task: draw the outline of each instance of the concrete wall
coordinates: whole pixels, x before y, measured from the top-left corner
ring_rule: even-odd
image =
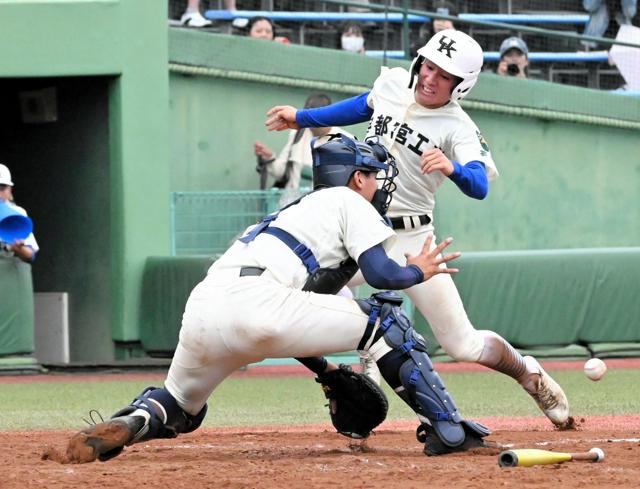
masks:
[[[519,80],[482,73],[466,107],[489,143],[502,177],[491,184],[488,198],[482,202],[467,198],[449,181],[439,191],[435,219],[439,236],[454,235],[459,250],[489,250],[637,246],[640,242],[640,152],[639,143],[640,99],[540,81]],[[256,189],[258,182],[251,142],[258,138],[277,150],[284,144],[286,133],[267,133],[263,125],[267,108],[279,104],[301,105],[309,92],[327,89],[336,101],[368,89],[379,72],[381,61],[332,50],[265,42],[239,37],[214,35],[175,29],[170,31],[170,81],[172,148],[172,191],[243,189]],[[363,136],[366,125],[351,128],[355,135]]]
[[[21,144],[0,147],[0,157],[19,177],[16,197],[34,216],[36,234],[42,245],[41,258],[34,266],[34,286],[37,291],[69,291],[73,361],[100,361],[127,354],[127,349],[115,351],[113,341],[137,340],[140,282],[144,260],[148,254],[166,254],[169,250],[169,210],[167,28],[167,4],[153,0],[12,0],[0,2],[0,86],[12,85],[11,101],[20,90],[52,86],[58,90],[58,122],[26,126],[20,119],[19,111],[3,113],[3,127],[11,127]]]

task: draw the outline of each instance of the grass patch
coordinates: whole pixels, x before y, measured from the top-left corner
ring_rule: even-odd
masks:
[[[161,385],[163,380],[160,375],[156,382],[143,381],[63,382],[12,384],[0,384],[0,431],[15,430],[80,428],[91,409],[97,409],[106,417],[127,404],[144,388],[150,384]],[[253,426],[273,424],[327,423],[328,418],[324,397],[318,385],[311,378],[297,377],[274,377],[268,378],[227,379],[211,396],[205,426]],[[448,373],[443,375],[446,384],[465,417],[541,415],[534,403],[514,381],[504,375],[484,373]],[[562,371],[553,373],[554,378],[563,386],[572,406],[572,413],[579,416],[601,414],[633,414],[639,411],[636,388],[640,383],[640,370],[613,370],[600,382],[588,381],[581,371]],[[388,419],[415,419],[413,412],[390,390],[386,389],[391,405]]]

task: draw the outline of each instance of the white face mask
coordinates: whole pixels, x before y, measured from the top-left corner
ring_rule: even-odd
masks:
[[[364,40],[362,37],[346,36],[341,36],[341,45],[343,50],[353,52],[358,52],[362,50],[364,45]]]

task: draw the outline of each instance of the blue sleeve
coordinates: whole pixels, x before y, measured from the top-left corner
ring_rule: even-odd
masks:
[[[477,161],[472,161],[464,165],[462,165],[456,161],[452,161],[454,168],[454,172],[449,177],[460,189],[467,196],[481,200],[485,198],[488,193],[488,180],[484,163]]]
[[[358,260],[358,264],[367,283],[373,287],[379,289],[385,289],[400,290],[405,289],[420,283],[424,280],[424,275],[420,268],[415,265],[410,265],[406,267],[401,266],[392,259],[388,257],[382,245],[378,244],[362,253]]]
[[[299,127],[303,128],[308,127],[320,127],[343,126],[350,125],[370,120],[374,110],[367,105],[367,97],[370,92],[366,92],[362,94],[327,106],[316,108],[298,110],[296,114],[296,121]]]

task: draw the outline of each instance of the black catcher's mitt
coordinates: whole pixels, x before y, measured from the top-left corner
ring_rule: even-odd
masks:
[[[338,369],[318,376],[315,381],[321,384],[326,397],[329,401],[329,407],[332,423],[338,432],[348,437],[358,439],[367,438],[373,429],[385,420],[388,409],[388,401],[383,391],[372,379],[365,375],[353,371],[349,365],[341,364]]]

